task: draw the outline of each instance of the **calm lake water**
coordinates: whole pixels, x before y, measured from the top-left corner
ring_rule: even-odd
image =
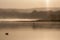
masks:
[[[38,22],[32,23],[34,22],[0,22],[0,40],[60,40],[60,31],[59,26],[60,28],[60,22]],[[34,25],[36,28],[35,30],[33,27]],[[8,33],[8,35],[4,34],[7,33]],[[41,28],[42,27],[44,28]]]

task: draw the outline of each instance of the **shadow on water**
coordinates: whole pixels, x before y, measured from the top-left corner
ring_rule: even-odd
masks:
[[[5,28],[9,28],[13,29],[20,28],[26,28],[39,29],[44,29],[42,28],[47,29],[60,29],[60,22],[0,22],[0,29]]]

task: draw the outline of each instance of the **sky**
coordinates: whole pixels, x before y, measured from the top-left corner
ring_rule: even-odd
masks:
[[[56,7],[60,7],[60,0],[0,0],[0,8],[14,8],[19,9],[23,9],[36,8],[45,8]]]

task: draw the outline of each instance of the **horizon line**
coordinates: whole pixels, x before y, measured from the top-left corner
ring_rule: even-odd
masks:
[[[37,8],[0,8],[1,9],[39,9]],[[49,9],[52,8],[52,9],[55,8],[60,8],[60,7],[49,7]],[[45,7],[40,7],[42,8],[38,8],[41,9],[48,9]]]

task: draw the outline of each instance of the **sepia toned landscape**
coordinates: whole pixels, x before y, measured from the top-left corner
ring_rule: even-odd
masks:
[[[60,40],[60,0],[0,0],[0,40]]]
[[[2,24],[0,27],[4,27],[5,28],[4,26],[8,27],[7,26],[15,27],[15,26],[21,27],[21,26],[32,26],[32,27],[36,27],[37,28],[38,27],[38,28],[45,28],[46,27],[46,28],[60,28],[59,26],[60,26],[60,11],[59,8],[51,8],[51,10],[47,10],[45,8],[41,8],[41,9],[37,8],[37,9],[0,9],[0,22]],[[11,26],[13,24],[13,26]],[[25,25],[25,24],[27,24]],[[8,25],[6,26],[6,25]],[[20,26],[20,25],[22,25]],[[6,22],[5,22],[6,21]],[[17,24],[16,24],[17,23]],[[4,24],[4,25],[3,24]]]
[[[0,9],[0,40],[60,40],[59,36],[60,38],[60,12],[59,8],[48,10],[47,10],[43,8],[39,9],[40,8],[36,9]]]

